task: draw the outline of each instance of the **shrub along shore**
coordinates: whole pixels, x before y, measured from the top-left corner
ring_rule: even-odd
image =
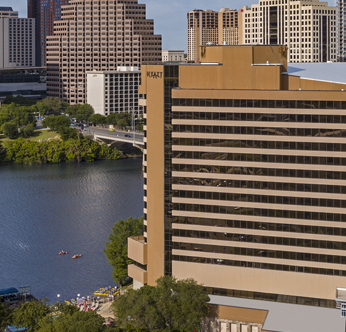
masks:
[[[21,138],[11,141],[6,141],[1,144],[0,142],[0,163],[7,164],[11,163],[18,164],[40,164],[51,163],[74,162],[81,162],[85,161],[90,162],[101,159],[115,160],[120,158],[120,152],[116,149],[109,148],[105,143],[101,145],[94,141],[86,137],[81,137],[83,138],[75,139],[71,138],[67,140],[47,140],[39,142],[32,141]]]

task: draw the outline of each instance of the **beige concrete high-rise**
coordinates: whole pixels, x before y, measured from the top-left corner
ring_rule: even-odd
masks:
[[[269,318],[262,327],[231,326],[226,322],[209,331],[259,331],[305,332],[324,331],[343,331],[344,322],[336,308],[336,290],[346,287],[346,157],[346,84],[344,63],[315,63],[287,64],[286,45],[261,45],[221,46],[201,47],[201,64],[168,64],[143,66],[139,104],[144,106],[144,235],[128,239],[128,256],[133,262],[128,268],[129,275],[135,280],[134,289],[144,284],[155,285],[157,279],[164,275],[172,275],[179,279],[192,278],[205,286],[213,304],[224,306],[236,306],[269,310],[269,315],[277,316],[284,312],[288,319],[276,318],[277,324],[271,324]],[[230,315],[223,315],[224,319],[233,320]]]
[[[210,10],[202,10],[198,9],[188,12],[187,17],[188,45],[188,52],[187,59],[188,61],[199,62],[200,58],[199,56],[200,52],[199,48],[208,43],[234,45],[238,45],[238,11],[233,9],[223,8],[218,12]]]
[[[0,69],[35,67],[35,20],[26,18],[18,18],[18,11],[13,11],[11,7],[0,7]]]
[[[261,44],[270,45],[288,45],[288,62],[319,62],[336,61],[337,57],[337,50],[336,7],[329,6],[327,2],[321,2],[317,0],[302,1],[298,0],[272,0],[270,1],[259,1],[259,4],[252,5],[251,8],[245,7],[241,10],[242,22],[242,32],[240,44],[251,45]]]
[[[69,4],[61,7],[61,20],[54,23],[54,36],[47,37],[47,94],[52,97],[56,97],[71,104],[87,102],[87,80],[86,72],[95,71],[116,70],[117,66],[141,67],[142,63],[149,64],[154,64],[161,61],[161,35],[154,35],[154,21],[146,19],[146,4],[138,4],[138,0],[71,0]]]

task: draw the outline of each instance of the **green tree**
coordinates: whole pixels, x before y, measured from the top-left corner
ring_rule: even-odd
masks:
[[[88,121],[93,123],[94,125],[97,124],[102,124],[102,125],[106,123],[106,117],[100,114],[93,114],[90,116]]]
[[[79,121],[89,121],[90,116],[94,114],[94,110],[92,106],[88,104],[84,104],[80,106],[76,115],[76,119]]]
[[[88,121],[90,116],[94,113],[94,110],[91,105],[87,104],[82,104],[84,105],[78,104],[74,104],[76,105],[71,105],[67,107],[65,112],[69,115],[70,118],[75,118],[79,121]]]
[[[147,285],[138,290],[131,290],[124,295],[117,298],[113,305],[114,312],[118,319],[118,327],[124,327],[126,323],[126,317],[131,316],[131,326],[134,328],[141,328],[150,331],[181,332],[189,332],[195,330],[200,330],[201,323],[208,313],[208,307],[209,297],[202,286],[192,279],[182,280],[178,280],[171,276],[164,276],[157,280],[157,287],[147,286]]]
[[[0,303],[0,331],[4,330],[10,323],[11,310]]]
[[[107,124],[112,125],[117,125],[117,113],[112,113],[108,115],[106,119]]]
[[[41,102],[37,102],[35,105],[31,106],[32,111],[39,114],[41,116],[43,116],[48,113],[49,109],[49,108],[45,103]]]
[[[47,117],[42,121],[42,126],[45,128],[49,127],[52,130],[58,132],[60,128],[69,128],[71,124],[70,120],[65,116],[57,116],[51,115]]]
[[[55,316],[47,316],[39,322],[38,327],[35,331],[38,332],[67,332],[65,331],[74,332],[101,332],[110,330],[104,323],[104,318],[98,315],[96,312],[92,311],[85,312],[76,310],[69,312],[71,313],[66,312],[67,307],[73,307],[71,306],[65,306],[64,310]]]
[[[55,113],[57,114],[65,111],[68,106],[69,105],[65,102],[61,101],[57,98],[52,97],[48,97],[42,100],[42,102],[48,107],[48,111],[51,113]]]
[[[17,138],[19,134],[18,132],[18,128],[16,124],[10,122],[6,122],[8,123],[3,124],[1,128],[1,129],[5,136],[11,139],[13,139]]]
[[[78,138],[78,133],[76,129],[74,128],[64,127],[60,127],[58,132],[60,136],[60,138],[64,141],[69,140],[67,139],[72,139],[77,140]]]
[[[21,307],[14,310],[11,319],[11,324],[17,327],[25,327],[29,331],[36,331],[40,320],[44,318],[50,311],[50,307],[46,304],[46,300],[38,300],[36,301],[28,302],[24,303]]]
[[[33,136],[34,134],[34,126],[33,124],[29,124],[25,126],[24,131],[26,133],[27,137]]]
[[[106,248],[104,251],[108,260],[110,265],[112,265],[113,269],[112,277],[115,282],[124,285],[128,276],[128,265],[133,262],[128,258],[128,247],[127,242],[129,237],[135,236],[139,236],[143,235],[144,230],[143,217],[139,218],[133,218],[131,217],[126,220],[120,220],[116,222],[112,229],[112,233],[108,237],[109,242],[106,242]]]

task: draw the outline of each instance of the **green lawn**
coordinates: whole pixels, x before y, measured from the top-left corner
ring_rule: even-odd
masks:
[[[49,131],[50,130],[37,130],[34,132],[34,136],[32,137],[27,138],[28,140],[37,141],[41,139],[49,139],[57,137],[55,136],[59,136],[57,133]],[[4,137],[4,135],[0,135],[0,142],[6,141],[11,139],[9,139]]]
[[[45,139],[54,138],[57,136],[59,136],[56,132],[52,132],[48,130],[36,130],[34,133],[35,136],[33,137],[28,138],[28,139],[33,141],[37,141],[41,139]]]

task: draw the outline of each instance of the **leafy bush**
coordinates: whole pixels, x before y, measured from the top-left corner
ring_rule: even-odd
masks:
[[[71,138],[65,141],[57,140],[53,140],[38,142],[26,140],[23,138],[19,138],[14,141],[4,141],[5,149],[2,154],[2,161],[6,163],[27,164],[40,164],[49,163],[72,162],[81,162],[85,161],[90,162],[99,159],[118,159],[120,155],[119,151],[116,149],[113,150],[105,144],[100,145],[96,142],[83,136],[81,139],[76,140]]]
[[[61,128],[69,128],[71,123],[69,119],[65,116],[57,116],[51,115],[47,117],[42,121],[42,125],[44,128],[48,128],[47,127],[54,131],[58,132],[60,129]]]
[[[18,128],[16,124],[10,122],[6,122],[8,123],[3,124],[1,128],[1,129],[5,136],[11,139],[13,139],[17,138],[19,134],[18,132]]]

